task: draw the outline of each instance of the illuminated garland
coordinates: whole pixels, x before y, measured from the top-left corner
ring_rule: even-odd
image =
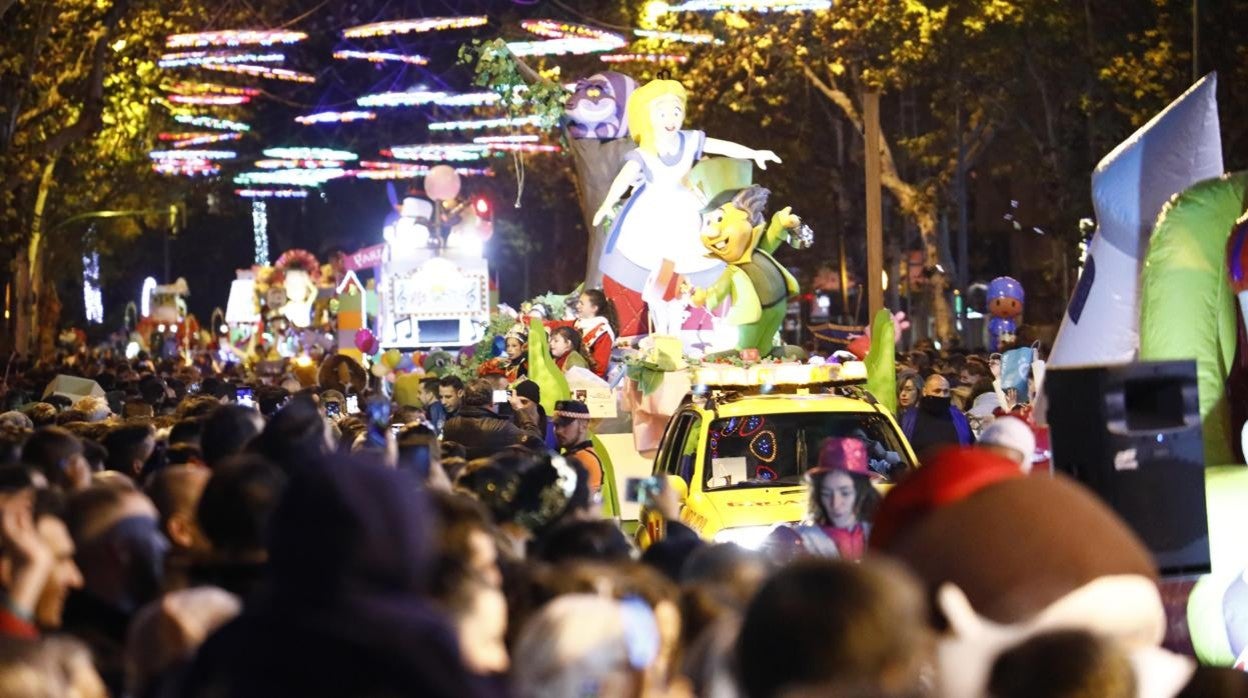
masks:
[[[325,168],[321,169],[283,169],[267,171],[253,171],[240,173],[233,178],[235,184],[247,186],[255,185],[306,186],[315,187],[333,179],[345,176],[348,172],[340,168]]]
[[[326,148],[306,147],[278,147],[264,149],[263,154],[267,157],[272,158],[298,160],[329,160],[352,161],[359,159],[357,155],[349,151]]]
[[[257,266],[269,266],[269,251],[267,205],[263,200],[254,200],[252,206],[253,227],[254,261]]]
[[[650,53],[628,53],[624,54],[612,54],[599,56],[600,60],[606,63],[641,62],[650,62],[654,63],[665,62],[685,63],[688,59],[688,55],[674,54]]]
[[[87,321],[93,323],[104,323],[104,309],[102,299],[102,292],[99,285],[100,269],[100,259],[98,251],[91,251],[90,253],[84,252],[82,256],[84,303],[84,309]]]
[[[157,137],[159,141],[181,141],[205,136],[218,135],[212,132],[160,132]]]
[[[363,107],[386,107],[435,105],[447,107],[465,107],[492,104],[500,100],[500,96],[493,92],[481,92],[458,94],[436,91],[414,90],[406,92],[389,92],[366,95],[357,99],[357,105]]]
[[[179,123],[197,127],[220,130],[241,131],[250,131],[250,126],[244,123],[203,115],[178,114],[174,116],[174,120]]]
[[[348,171],[348,175],[358,179],[377,180],[393,180],[412,179],[426,175],[433,167],[426,165],[388,164],[384,167]],[[493,171],[483,168],[455,167],[455,171],[462,176],[493,176]],[[386,163],[370,163],[374,165],[382,165]]]
[[[508,42],[507,47],[515,56],[527,56],[573,54],[582,54],[614,50],[625,45],[628,41],[621,35],[584,24],[569,23],[546,19],[523,20],[520,25],[531,33],[545,38],[545,41]]]
[[[697,44],[706,44],[711,43],[722,44],[723,42],[717,39],[710,33],[695,33],[675,32],[639,29],[634,29],[634,34],[640,37],[666,41]]]
[[[492,151],[501,151],[531,153],[554,153],[561,152],[561,147],[557,145],[547,144],[523,143],[496,143],[489,146]]]
[[[506,143],[510,144],[527,143],[535,143],[539,141],[541,137],[535,134],[515,134],[513,135],[485,136],[476,137],[472,140],[474,144],[501,144]]]
[[[208,160],[231,159],[235,158],[238,154],[234,151],[218,150],[159,150],[149,152],[149,157],[154,160],[192,160],[197,159]]]
[[[398,62],[415,65],[427,65],[429,61],[427,57],[416,54],[404,54],[382,51],[341,50],[333,52],[333,58],[340,60],[358,59],[375,63],[392,62]]]
[[[327,123],[343,123],[362,120],[373,120],[377,117],[375,113],[366,111],[347,111],[343,112],[331,111],[327,111],[296,117],[295,122],[305,125]]]
[[[307,190],[303,189],[236,189],[235,194],[240,197],[256,199],[279,198],[306,198],[308,194]]]
[[[540,116],[524,116],[522,117],[509,117],[488,119],[435,122],[428,124],[429,131],[476,130],[530,125],[535,126],[540,124]]]
[[[252,98],[250,96],[238,95],[170,95],[169,100],[174,103],[183,104],[205,106],[228,106],[245,104],[250,102]]]
[[[235,140],[241,139],[242,133],[233,132],[231,133],[208,133],[192,135],[188,137],[176,140],[170,144],[174,148],[189,148]],[[161,133],[161,137],[181,135],[177,134]]]
[[[220,173],[220,166],[207,159],[191,160],[172,160],[166,159],[152,162],[152,170],[159,174],[181,176],[201,176],[214,175]]]
[[[832,4],[831,0],[689,0],[680,4],[672,5],[662,2],[652,3],[647,12],[654,14],[660,14],[668,12],[718,12],[722,11],[739,12],[753,11],[758,12],[793,12],[826,10],[831,8]]]
[[[316,83],[316,77],[312,74],[281,68],[272,68],[264,66],[243,64],[206,64],[199,67],[208,70],[240,74],[262,78],[302,83]]]
[[[408,20],[387,21],[356,26],[344,30],[342,34],[346,38],[370,38],[400,34],[415,33],[461,29],[482,26],[488,23],[488,17],[480,15],[456,17],[436,17]]]
[[[341,160],[315,159],[263,159],[255,161],[254,166],[263,169],[312,169],[341,168],[345,163]]]
[[[202,66],[214,64],[265,63],[285,61],[285,55],[280,53],[228,53],[195,51],[166,54],[159,59],[158,66],[162,68],[172,68],[192,66]]]
[[[182,81],[163,88],[170,93],[184,95],[230,95],[257,96],[262,92],[256,88],[233,86],[214,83],[194,82],[186,82]]]
[[[302,32],[278,30],[227,30],[223,31],[192,33],[172,35],[166,38],[166,47],[173,48],[215,46],[271,45],[296,43],[307,38],[307,34]]]
[[[483,159],[487,154],[489,146],[477,144],[464,143],[462,144],[428,144],[396,146],[388,150],[381,150],[382,154],[401,160],[412,160],[438,162],[459,162]]]

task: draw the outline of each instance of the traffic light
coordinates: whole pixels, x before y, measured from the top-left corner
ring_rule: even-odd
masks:
[[[477,196],[473,203],[474,210],[478,219],[489,222],[492,218],[492,206],[490,200],[482,196]]]

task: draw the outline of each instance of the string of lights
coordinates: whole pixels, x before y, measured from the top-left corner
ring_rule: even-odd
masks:
[[[169,101],[180,104],[203,106],[232,106],[246,104],[252,100],[252,97],[244,95],[214,95],[210,94],[202,95],[175,95],[169,95]]]
[[[498,128],[522,126],[535,126],[540,125],[540,116],[522,116],[520,117],[508,117],[485,119],[433,122],[428,125],[429,131],[480,130]]]
[[[295,122],[305,125],[331,123],[344,123],[363,120],[376,120],[376,113],[367,111],[326,111],[295,117]]]
[[[401,160],[411,160],[437,162],[461,162],[479,160],[486,156],[490,146],[470,143],[460,144],[427,144],[395,146],[387,150],[380,151],[383,155]]]
[[[359,158],[354,152],[327,148],[293,146],[295,147],[281,147],[267,148],[262,151],[265,156],[271,158],[295,160],[325,160],[354,161]]]
[[[696,44],[707,44],[711,43],[722,44],[721,40],[716,39],[712,34],[700,32],[678,32],[638,29],[634,29],[634,34],[638,37],[667,41]]]
[[[346,38],[371,38],[411,33],[419,33],[470,28],[488,24],[488,17],[481,15],[456,17],[432,17],[419,19],[386,21],[356,26],[344,30],[341,34]]]
[[[281,53],[229,53],[196,51],[166,54],[159,59],[158,66],[162,68],[170,68],[211,65],[216,64],[246,64],[280,62],[285,61],[285,55]]]
[[[219,174],[220,166],[212,161],[204,159],[197,160],[159,160],[152,163],[152,170],[159,174],[177,176],[209,176]]]
[[[205,64],[199,67],[208,70],[240,74],[267,79],[279,80],[302,83],[316,83],[316,76],[303,72],[282,68],[276,68],[258,65],[242,64]]]
[[[327,168],[311,169],[296,168],[274,170],[242,172],[233,178],[235,184],[246,186],[258,185],[267,186],[295,186],[316,187],[328,181],[342,177],[346,175],[346,170],[339,168]]]
[[[260,95],[262,91],[256,88],[226,85],[215,83],[179,81],[162,89],[173,94],[190,95],[238,95],[254,97]]]
[[[388,92],[365,95],[356,100],[358,106],[367,108],[384,107],[400,107],[430,105],[449,107],[462,107],[481,106],[494,103],[500,100],[500,96],[493,92],[482,92],[455,94],[440,91],[420,90],[414,90],[405,92]]]
[[[642,62],[658,63],[667,62],[673,62],[681,64],[687,62],[689,56],[680,54],[652,53],[625,53],[623,54],[611,54],[603,55],[599,57],[602,62],[609,63]]]
[[[290,199],[299,198],[306,198],[308,195],[308,191],[304,189],[250,189],[236,189],[234,193],[239,197],[257,199],[280,198]]]
[[[254,259],[255,264],[262,267],[269,265],[269,250],[267,206],[264,200],[256,199],[252,204]]]
[[[414,65],[426,65],[430,62],[427,57],[417,54],[406,54],[384,51],[339,50],[333,53],[333,58],[339,60],[364,60],[375,63],[394,62],[399,62]]]
[[[508,42],[507,47],[515,56],[526,56],[580,54],[608,51],[620,48],[627,44],[627,40],[622,35],[585,24],[570,23],[547,19],[522,20],[521,25],[526,31],[546,39],[542,41],[530,41]]]
[[[473,144],[485,144],[516,143],[535,143],[540,141],[541,137],[535,134],[515,134],[511,135],[485,136],[474,137]]]
[[[174,149],[191,148],[218,143],[241,139],[242,134],[237,132],[229,132],[225,133],[207,133],[173,141],[171,144]],[[179,134],[163,134],[162,132],[161,136]]]
[[[723,11],[736,12],[793,12],[826,10],[831,8],[832,4],[831,0],[688,0],[682,3],[674,4],[659,1],[650,3],[647,7],[647,13],[654,15],[675,12],[719,12]]]
[[[340,160],[316,159],[261,159],[254,162],[253,166],[262,169],[309,169],[340,168],[344,166],[344,161]]]
[[[307,33],[283,30],[225,30],[220,31],[178,34],[167,37],[166,46],[170,48],[217,46],[233,46],[256,45],[265,46],[296,43],[307,38]]]
[[[221,150],[207,150],[195,149],[193,150],[159,150],[149,152],[149,157],[154,160],[210,160],[233,159],[238,155],[235,151]]]
[[[174,116],[174,120],[178,123],[196,127],[220,130],[225,130],[245,132],[250,130],[251,127],[245,123],[204,115],[178,114]]]

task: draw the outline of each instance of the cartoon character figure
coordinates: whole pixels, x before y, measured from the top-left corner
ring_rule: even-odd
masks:
[[[567,126],[570,136],[577,139],[594,138],[606,140],[628,136],[628,127],[625,117],[625,106],[636,87],[636,82],[629,76],[617,72],[605,71],[577,81],[575,89],[566,106]]]
[[[718,195],[710,203],[701,236],[702,243],[710,256],[729,265],[709,288],[694,290],[691,300],[694,305],[715,306],[730,297],[732,301],[726,320],[738,327],[737,350],[756,349],[761,357],[771,354],[776,350],[774,339],[785,316],[788,299],[798,294],[798,284],[785,268],[770,255],[785,240],[798,249],[809,247],[812,241],[809,229],[786,207],[772,216],[770,224],[765,226],[764,212],[770,191],[755,185],[740,190],[729,190]]]
[[[603,289],[620,311],[620,335],[641,334],[644,304],[640,295],[651,272],[659,268],[664,259],[673,260],[675,273],[691,276],[690,283],[709,283],[720,267],[719,259],[706,256],[699,239],[701,201],[684,181],[696,162],[707,153],[753,161],[764,170],[768,162],[781,162],[775,153],[707,137],[703,131],[682,130],[688,94],[678,81],[652,80],[634,92],[627,105],[627,124],[631,137],[639,144],[636,150],[630,152],[592,221],[596,227],[608,217],[614,205],[631,187],[632,193],[609,231],[600,264],[604,276]]]
[[[1019,319],[1022,313],[1025,297],[1023,288],[1017,280],[1007,276],[994,278],[990,283],[988,290],[988,309],[992,317],[989,321],[990,347],[993,352],[998,351],[1003,345],[1014,341]]]

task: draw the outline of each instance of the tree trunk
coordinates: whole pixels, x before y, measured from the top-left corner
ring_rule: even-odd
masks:
[[[53,156],[45,166],[38,187],[31,221],[30,238],[27,247],[19,249],[14,276],[15,282],[15,308],[16,314],[14,348],[19,354],[27,355],[34,349],[34,340],[38,335],[40,318],[39,314],[40,298],[44,285],[43,273],[44,237],[43,233],[44,227],[43,215],[46,207],[47,197],[53,184],[53,174],[59,157]]]
[[[948,280],[941,261],[936,214],[929,198],[914,185],[903,180],[900,176],[887,139],[881,130],[878,146],[881,152],[881,183],[897,200],[899,210],[914,221],[920,232],[923,241],[926,271],[931,274],[928,283],[937,338],[944,344],[955,336],[952,308],[947,297]],[[808,81],[828,99],[841,109],[860,134],[864,133],[861,115],[846,92],[838,88],[830,75],[826,82],[807,65],[801,64],[802,69]]]
[[[624,137],[605,141],[594,139],[569,139],[576,176],[576,190],[584,224],[590,235],[585,276],[586,288],[597,288],[601,286],[601,272],[597,266],[605,244],[607,231],[606,225],[595,229],[592,223],[593,216],[605,197],[624,160],[624,156],[636,147],[631,138]]]

